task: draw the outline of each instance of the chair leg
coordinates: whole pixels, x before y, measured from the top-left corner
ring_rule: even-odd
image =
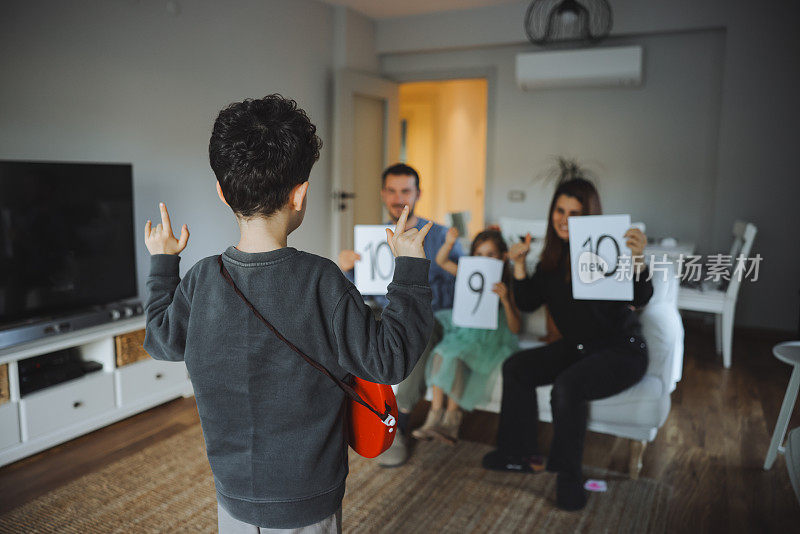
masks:
[[[800,385],[800,367],[795,366],[792,373],[785,395],[772,437],[763,468],[768,471],[772,466],[782,445],[794,407]]]
[[[731,364],[732,356],[733,321],[734,314],[732,309],[726,309],[722,315],[722,345],[723,363],[725,368],[730,368]]]
[[[636,480],[638,479],[642,466],[642,457],[648,441],[631,440],[629,467],[629,475],[631,479]]]
[[[722,355],[722,314],[715,314],[715,339],[716,351],[718,355]]]

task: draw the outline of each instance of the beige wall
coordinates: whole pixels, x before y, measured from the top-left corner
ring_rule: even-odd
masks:
[[[487,81],[482,79],[436,82],[418,82],[402,84],[400,88],[400,115],[407,123],[407,162],[419,170],[421,177],[420,185],[423,193],[417,208],[418,213],[441,223],[445,223],[447,212],[469,211],[471,215],[469,226],[470,238],[484,228],[484,195],[486,162],[487,110]]]

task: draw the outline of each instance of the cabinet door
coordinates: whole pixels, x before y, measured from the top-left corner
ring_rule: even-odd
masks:
[[[23,398],[20,403],[27,439],[33,439],[88,420],[93,417],[112,411],[115,407],[114,398],[113,377],[111,373],[95,372],[84,377],[34,393]]]
[[[157,395],[168,389],[186,383],[187,379],[186,365],[181,362],[170,362],[147,359],[120,368],[115,371],[119,376],[119,397],[121,405],[125,406]]]
[[[7,402],[0,405],[0,450],[17,444],[20,442],[20,432],[18,406],[16,402]]]

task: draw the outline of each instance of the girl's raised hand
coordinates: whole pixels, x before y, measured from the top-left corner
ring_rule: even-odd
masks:
[[[499,283],[494,284],[492,291],[497,294],[502,302],[506,302],[508,298],[508,289],[505,283],[501,282],[497,282]]]
[[[169,215],[165,204],[163,202],[159,204],[162,222],[158,224],[155,228],[151,228],[151,220],[148,220],[145,226],[145,242],[149,252],[153,255],[160,254],[168,254],[177,255],[185,248],[188,242],[189,236],[188,226],[184,224],[181,229],[180,239],[176,239],[172,231]]]
[[[455,227],[451,227],[448,231],[445,238],[445,243],[451,246],[455,243],[457,239],[459,234],[457,229]]]

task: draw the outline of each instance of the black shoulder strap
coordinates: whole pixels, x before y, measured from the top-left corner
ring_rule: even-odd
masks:
[[[393,420],[390,425],[390,418],[392,418],[388,404],[386,405],[384,413],[380,413],[368,403],[364,401],[358,393],[349,385],[336,377],[323,366],[309,357],[297,347],[283,336],[270,322],[266,320],[263,316],[243,294],[236,285],[225,267],[222,258],[221,254],[217,259],[220,267],[220,271],[222,275],[232,287],[236,293],[247,305],[260,321],[264,323],[273,333],[277,337],[291,348],[296,353],[308,363],[337,384],[351,399],[365,407],[375,414],[388,426],[392,426]]]

